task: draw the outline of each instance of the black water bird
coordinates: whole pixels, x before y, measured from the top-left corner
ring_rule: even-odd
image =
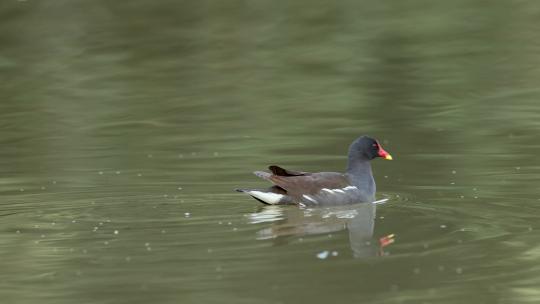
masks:
[[[246,193],[262,203],[270,205],[281,205],[294,204],[304,206],[321,206],[351,204],[361,202],[375,202],[376,185],[373,176],[370,161],[378,157],[388,160],[392,160],[392,156],[382,148],[378,141],[368,136],[361,136],[352,142],[349,148],[347,168],[345,173],[331,172],[322,172],[314,173],[288,170],[274,165],[268,167],[271,172],[255,171],[254,174],[275,184],[267,189],[236,189],[236,191]]]

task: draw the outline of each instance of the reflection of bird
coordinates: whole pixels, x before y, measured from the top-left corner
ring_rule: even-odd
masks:
[[[350,145],[348,155],[348,163],[346,173],[328,172],[311,173],[287,170],[278,166],[270,166],[269,168],[272,173],[260,171],[253,172],[258,176],[273,183],[272,187],[264,190],[250,189],[237,189],[237,191],[246,193],[263,203],[272,205],[281,204],[298,204],[306,206],[350,204],[360,202],[373,202],[375,198],[376,187],[371,168],[370,161],[378,156],[388,160],[393,158],[381,146],[377,140],[366,136],[361,136]]]
[[[358,203],[352,205],[329,207],[331,208],[316,208],[306,209],[290,208],[275,206],[269,206],[256,213],[249,215],[250,222],[254,224],[258,224],[262,222],[273,222],[270,226],[258,231],[256,235],[257,239],[274,239],[277,244],[286,243],[289,238],[295,236],[297,237],[302,236],[324,234],[347,230],[349,235],[349,244],[355,257],[366,257],[380,255],[379,243],[372,240],[376,207],[375,204]]]

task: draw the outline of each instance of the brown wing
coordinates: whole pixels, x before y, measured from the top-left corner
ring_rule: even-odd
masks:
[[[300,176],[309,175],[312,173],[306,172],[304,172],[289,170],[283,168],[275,165],[271,165],[270,167],[269,165],[269,169],[274,175],[283,176]]]
[[[268,179],[281,188],[285,189],[289,195],[298,198],[305,194],[315,194],[320,192],[324,188],[331,189],[340,188],[344,188],[350,185],[350,183],[346,175],[340,173],[330,172],[323,172],[319,173],[310,173],[305,175],[293,176],[288,176],[272,175]]]

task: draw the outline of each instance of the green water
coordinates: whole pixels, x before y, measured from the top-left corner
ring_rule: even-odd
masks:
[[[540,302],[540,195],[538,188],[540,177],[540,3],[532,1],[333,1],[201,1],[4,0],[0,4],[0,293],[1,303],[536,303]],[[331,209],[266,208],[248,197],[231,190],[237,187],[261,187],[267,184],[250,173],[272,164],[305,171],[341,171],[345,166],[347,146],[362,133],[377,137],[395,160],[373,162],[379,197],[390,200],[375,211],[368,205]],[[378,239],[395,233],[395,243],[380,249]]]

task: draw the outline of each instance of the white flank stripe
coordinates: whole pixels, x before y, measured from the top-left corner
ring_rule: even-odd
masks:
[[[341,189],[334,189],[334,191],[339,192],[344,194],[345,192]]]
[[[335,193],[331,190],[326,188],[324,188],[320,190],[325,191],[331,194]]]
[[[303,195],[304,198],[316,204],[318,204],[318,202],[314,199],[307,195]]]
[[[252,190],[247,192],[254,197],[263,201],[269,204],[277,204],[283,197],[283,195],[269,192],[265,192]]]
[[[348,186],[342,189],[345,190],[350,190],[357,189],[357,187],[355,186]]]

